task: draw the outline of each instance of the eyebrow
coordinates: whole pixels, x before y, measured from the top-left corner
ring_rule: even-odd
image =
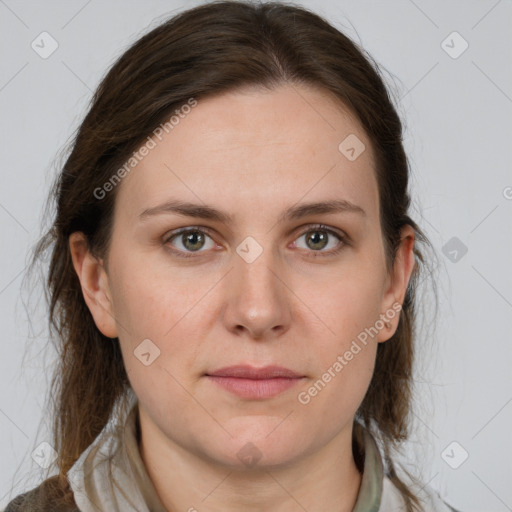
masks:
[[[232,223],[234,219],[232,215],[217,209],[213,206],[196,204],[177,200],[169,200],[163,204],[144,210],[139,216],[140,220],[143,221],[156,215],[173,213],[179,215],[222,222],[227,224]],[[366,217],[366,213],[361,207],[343,199],[317,202],[304,203],[291,206],[282,213],[278,219],[279,223],[298,219],[312,215],[340,213],[354,213]]]

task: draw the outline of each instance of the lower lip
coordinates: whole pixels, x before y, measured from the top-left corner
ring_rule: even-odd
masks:
[[[270,398],[277,395],[294,386],[302,380],[302,378],[283,378],[257,379],[250,379],[230,377],[210,376],[206,376],[218,385],[231,392],[243,398],[252,399],[261,399]]]

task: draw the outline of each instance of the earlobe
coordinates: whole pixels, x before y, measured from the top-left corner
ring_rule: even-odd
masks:
[[[407,225],[402,229],[401,238],[401,242],[396,254],[392,273],[386,281],[386,288],[383,295],[381,317],[383,320],[385,327],[379,332],[378,341],[383,342],[387,340],[393,335],[397,328],[408,285],[416,263],[414,252],[415,232],[411,226]]]
[[[109,280],[102,261],[97,258],[90,252],[88,243],[84,234],[80,232],[75,232],[70,235],[69,240],[70,253],[75,271],[79,279],[84,299],[94,319],[97,328],[106,336],[110,338],[115,338],[118,336],[111,295],[109,285]]]

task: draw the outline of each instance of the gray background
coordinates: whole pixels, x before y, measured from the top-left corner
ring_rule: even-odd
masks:
[[[412,168],[413,216],[430,237],[439,256],[437,280],[441,308],[436,329],[427,313],[419,354],[413,436],[404,449],[404,462],[454,506],[466,512],[500,512],[512,509],[512,387],[511,383],[512,277],[512,171],[512,5],[510,0],[454,1],[318,1],[299,2],[325,17],[364,47],[389,72],[385,77],[399,101],[399,111],[406,123],[405,142]],[[54,351],[43,351],[47,339],[43,305],[36,302],[42,287],[33,289],[33,306],[27,307],[22,286],[28,251],[40,233],[44,201],[58,164],[57,154],[80,121],[92,93],[102,75],[127,45],[173,12],[202,2],[153,1],[30,1],[0,0],[0,30],[1,44],[0,97],[2,153],[0,201],[1,250],[0,257],[0,318],[2,329],[0,408],[0,508],[15,495],[38,484],[44,472],[30,456],[39,443],[49,440],[44,405]],[[44,60],[30,45],[45,30],[59,43],[56,51]],[[432,297],[425,291],[425,309],[432,309]],[[470,46],[461,55],[465,39]],[[450,34],[456,30],[464,40]]]

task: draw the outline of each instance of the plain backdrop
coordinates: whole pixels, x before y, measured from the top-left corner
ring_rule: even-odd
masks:
[[[456,508],[468,512],[504,512],[512,509],[512,393],[511,374],[512,352],[512,152],[512,4],[510,0],[452,1],[395,0],[391,1],[321,0],[297,2],[316,11],[364,47],[384,69],[384,77],[392,90],[405,125],[404,141],[411,163],[413,204],[411,214],[429,236],[438,254],[436,279],[440,304],[437,320],[425,313],[426,332],[418,341],[419,357],[413,435],[404,450],[404,461]],[[40,235],[44,202],[57,168],[56,157],[81,120],[95,87],[110,65],[132,42],[164,18],[200,2],[95,0],[37,1],[0,0],[1,67],[0,72],[0,118],[2,147],[0,201],[1,250],[0,255],[0,317],[2,336],[0,367],[0,508],[15,495],[38,484],[44,471],[31,458],[35,448],[50,439],[44,407],[54,353],[47,347],[44,304],[28,309],[22,286],[29,250]],[[434,307],[433,296],[426,290],[423,304],[428,314]],[[33,295],[40,295],[41,288],[35,281]]]

